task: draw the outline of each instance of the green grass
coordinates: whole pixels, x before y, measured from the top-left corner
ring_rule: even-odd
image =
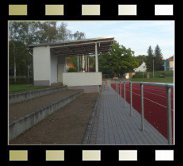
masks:
[[[9,93],[13,93],[27,91],[33,90],[40,89],[48,88],[50,86],[34,86],[30,84],[10,84],[9,87]]]
[[[164,78],[133,78],[129,81],[136,82],[153,82],[168,83],[173,83],[173,77],[168,77]]]

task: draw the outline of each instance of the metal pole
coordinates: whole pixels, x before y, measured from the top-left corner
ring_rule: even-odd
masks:
[[[119,80],[117,80],[117,96],[119,100]]]
[[[120,97],[120,80],[118,80],[118,100]]]
[[[126,84],[125,86],[126,82],[124,82],[124,105],[126,109]]]
[[[143,84],[140,84],[141,98],[141,130],[144,131],[144,99],[143,94],[144,96],[143,89]]]
[[[84,70],[84,55],[83,53],[82,60],[82,73]]]
[[[98,56],[97,43],[95,43],[95,69],[97,73],[98,71]]]
[[[120,83],[119,87],[120,85],[119,94],[121,98],[121,81],[120,79]]]
[[[87,73],[87,55],[85,55],[85,70]]]
[[[166,61],[165,59],[164,66],[164,71],[166,71]]]
[[[167,119],[168,133],[168,144],[172,144],[172,126],[171,111],[171,88],[167,87],[166,88],[167,102]]]
[[[89,56],[88,58],[88,73],[89,71]]]
[[[123,92],[123,80],[122,82],[122,87],[121,88]],[[123,95],[121,93],[121,95],[123,99]]]
[[[132,116],[132,82],[130,82],[130,116]]]
[[[117,80],[115,80],[116,88],[115,89],[117,94]]]
[[[77,56],[77,60],[78,68],[78,73],[79,71],[79,56]]]
[[[154,58],[153,60],[153,79],[154,77]]]

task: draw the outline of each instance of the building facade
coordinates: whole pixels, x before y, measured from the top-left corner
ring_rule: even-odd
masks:
[[[147,70],[146,63],[144,61],[139,67],[134,69],[135,72],[145,72]]]
[[[169,58],[165,60],[164,65],[164,71],[173,71],[174,69],[174,58]]]

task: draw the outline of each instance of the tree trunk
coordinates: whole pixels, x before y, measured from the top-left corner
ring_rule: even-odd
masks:
[[[15,50],[15,42],[14,44],[14,82],[16,85],[16,63]]]
[[[14,82],[16,85],[16,59],[14,55]]]
[[[29,70],[30,67],[28,62],[28,74],[27,72],[28,75],[27,75],[29,79]]]

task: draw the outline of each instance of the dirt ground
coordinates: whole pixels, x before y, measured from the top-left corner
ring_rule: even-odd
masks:
[[[87,94],[83,94],[72,102],[64,107],[58,110],[33,127],[27,131],[16,138],[10,141],[9,144],[82,144],[82,141],[91,115],[97,99],[99,93],[89,93]]]
[[[9,105],[9,123],[10,123],[15,120],[17,120],[23,116],[30,114],[30,113],[38,110],[49,105],[50,104],[57,101],[69,96],[70,95],[75,93],[79,91],[77,90],[65,90],[50,94],[49,94],[35,98],[29,100],[14,104]]]

